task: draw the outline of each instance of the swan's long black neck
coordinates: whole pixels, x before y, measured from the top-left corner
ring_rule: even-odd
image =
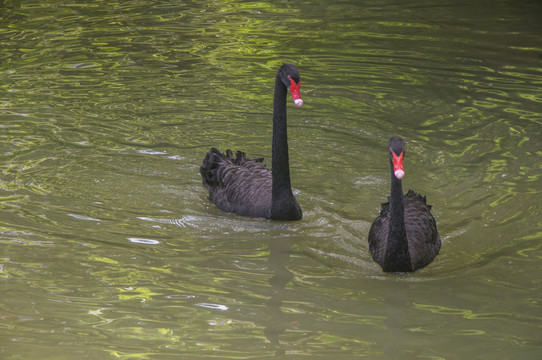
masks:
[[[411,261],[408,246],[404,214],[404,203],[402,187],[402,182],[394,174],[392,164],[391,179],[391,192],[389,202],[389,216],[390,216],[388,237],[384,265],[384,271],[390,271],[403,272],[412,271]]]
[[[291,188],[287,134],[286,98],[288,90],[282,81],[279,74],[277,74],[274,93],[273,122],[272,161],[272,195],[271,218],[283,218],[278,214],[285,211],[285,203],[296,203]]]

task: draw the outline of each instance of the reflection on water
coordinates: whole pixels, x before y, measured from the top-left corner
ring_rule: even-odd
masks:
[[[213,358],[308,356],[312,358],[538,358],[541,350],[537,325],[542,317],[536,296],[540,282],[541,235],[540,228],[542,53],[539,29],[541,6],[537,1],[480,3],[345,1],[331,3],[309,1],[231,2],[125,2],[121,3],[9,2],[1,6],[0,197],[0,309],[1,358]],[[301,222],[285,223],[243,218],[219,211],[207,198],[199,176],[199,165],[210,146],[246,151],[249,156],[270,158],[273,76],[282,62],[294,62],[301,70],[304,108],[289,119],[291,178],[305,217]],[[367,232],[389,190],[389,169],[385,145],[394,133],[408,141],[404,186],[428,196],[443,239],[442,251],[430,266],[411,275],[383,274],[368,254]]]
[[[408,283],[401,281],[397,281],[390,285],[385,296],[385,301],[387,312],[387,317],[385,323],[389,333],[389,338],[384,347],[383,355],[384,359],[398,359],[401,355],[401,347],[403,327],[403,323],[405,319],[405,310],[408,304],[406,299],[406,295],[408,292]]]
[[[291,249],[288,238],[282,238],[278,236],[274,236],[270,240],[268,244],[269,249],[268,270],[272,271],[273,276],[269,279],[269,283],[272,289],[272,295],[266,302],[270,323],[265,327],[264,334],[269,341],[277,350],[275,355],[284,355],[288,345],[282,345],[279,339],[280,335],[290,328],[294,329],[298,327],[297,321],[289,320],[287,315],[283,313],[282,307],[286,294],[286,287],[288,283],[293,277],[293,273],[289,271],[285,265],[288,260]]]

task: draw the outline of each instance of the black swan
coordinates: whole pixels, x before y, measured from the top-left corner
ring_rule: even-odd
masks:
[[[221,210],[251,217],[259,217],[280,220],[300,220],[302,216],[302,211],[292,191],[290,180],[287,135],[286,97],[289,88],[295,105],[299,107],[304,104],[300,96],[300,75],[298,70],[293,64],[283,64],[276,74],[273,107],[272,171],[268,169],[262,164],[263,158],[248,159],[243,152],[237,152],[234,159],[233,152],[229,150],[224,154],[213,147],[207,154],[200,169],[203,184],[209,191],[210,200]]]
[[[404,175],[403,159],[405,154],[405,146],[403,140],[397,136],[390,138],[388,149],[391,168],[391,192],[387,203],[382,204],[380,214],[374,221],[370,229],[368,238],[370,251],[374,260],[379,264],[385,272],[410,272],[425,267],[435,258],[441,248],[441,241],[434,217],[430,214],[431,206],[426,204],[426,198],[410,190],[403,196],[401,179]]]

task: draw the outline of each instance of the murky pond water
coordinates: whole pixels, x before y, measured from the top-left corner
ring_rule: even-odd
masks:
[[[537,1],[299,1],[210,1],[40,2],[4,2],[0,10],[0,79],[0,358],[5,359],[201,359],[205,358],[416,359],[539,359],[542,352],[541,259],[542,227],[542,5]],[[296,63],[302,75],[303,108],[288,103],[291,179],[305,217],[297,223],[245,218],[219,211],[208,199],[199,174],[200,163],[211,146],[241,150],[270,162],[272,93],[275,72],[282,62]],[[369,227],[389,193],[388,138],[397,134],[408,140],[404,185],[427,196],[444,242],[440,254],[428,267],[409,275],[384,274],[370,256],[367,241]]]

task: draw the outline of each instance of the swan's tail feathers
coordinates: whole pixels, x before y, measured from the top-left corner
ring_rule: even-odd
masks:
[[[219,185],[218,171],[220,164],[224,161],[232,161],[233,155],[231,150],[227,150],[226,155],[213,147],[206,155],[200,168],[200,173],[202,177],[202,181],[204,186],[208,189],[213,188]]]

